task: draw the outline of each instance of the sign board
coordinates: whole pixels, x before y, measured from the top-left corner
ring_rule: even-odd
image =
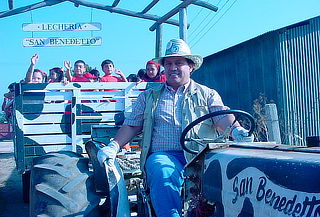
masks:
[[[100,46],[102,43],[102,38],[100,37],[50,37],[48,38],[24,38],[23,41],[23,46],[26,47],[51,47],[70,46]]]
[[[22,27],[24,32],[25,31],[41,32],[60,31],[96,31],[101,30],[101,23],[97,23],[95,22],[93,23],[24,23]]]

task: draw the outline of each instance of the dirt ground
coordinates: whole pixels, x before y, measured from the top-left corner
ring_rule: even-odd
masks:
[[[21,176],[16,169],[13,152],[13,143],[10,141],[0,141],[0,217],[29,217],[29,211],[28,204],[23,203],[22,194],[22,183]]]

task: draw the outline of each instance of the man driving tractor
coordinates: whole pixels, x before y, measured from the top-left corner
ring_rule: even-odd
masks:
[[[143,133],[141,158],[140,159],[141,169],[146,177],[146,181],[150,190],[151,202],[157,217],[182,216],[182,204],[180,195],[182,186],[184,179],[184,166],[194,155],[184,152],[180,144],[180,136],[183,130],[189,123],[202,116],[208,113],[230,109],[224,105],[219,94],[214,90],[197,83],[190,78],[191,74],[200,67],[203,61],[201,56],[191,54],[190,48],[182,39],[171,39],[167,45],[165,56],[152,60],[160,64],[164,67],[164,72],[167,79],[166,83],[161,84],[159,88],[150,89],[140,94],[136,102],[133,107],[131,115],[126,119],[123,125],[109,144],[98,151],[97,158],[102,165],[106,162],[106,166],[113,166],[115,158],[119,150],[140,132]],[[220,115],[204,122],[199,126],[194,128],[190,134],[195,137],[209,137],[216,135],[216,131],[223,132],[227,129],[231,129],[231,137],[237,142],[253,142],[253,136],[248,136],[248,131],[240,126],[233,115]]]

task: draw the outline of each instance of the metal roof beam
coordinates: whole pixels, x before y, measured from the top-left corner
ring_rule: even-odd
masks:
[[[144,14],[148,11],[155,5],[160,1],[158,0],[153,0],[148,6],[141,11],[142,14]]]
[[[14,15],[23,13],[37,9],[44,7],[51,6],[57,4],[58,4],[64,1],[65,0],[47,0],[37,3],[22,7],[11,10],[0,12],[0,18],[6,17]]]
[[[136,12],[124,9],[103,5],[98,3],[94,3],[82,0],[66,0],[76,4],[92,8],[109,11],[109,12],[114,13],[116,13],[129,16],[145,19],[157,21],[162,17],[158,16],[149,14],[143,14]],[[172,25],[179,26],[179,21],[172,19],[167,19],[164,23],[170,24]]]
[[[166,21],[177,13],[178,13],[180,8],[182,8],[186,7],[191,4],[195,2],[196,1],[198,0],[184,0],[183,2],[173,9],[163,16],[152,25],[149,29],[150,31],[154,31],[157,27],[159,25],[166,22]]]
[[[215,12],[218,10],[218,7],[215,6],[207,2],[199,0],[198,0],[193,3],[192,4],[206,8]],[[180,1],[184,1],[186,0],[182,0]]]
[[[112,5],[112,7],[115,7],[119,4],[120,0],[115,0]]]

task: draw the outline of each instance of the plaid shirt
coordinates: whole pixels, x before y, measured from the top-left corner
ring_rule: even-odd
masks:
[[[151,152],[164,151],[182,151],[182,148],[180,144],[180,136],[183,130],[181,126],[182,116],[182,100],[184,99],[184,95],[190,82],[185,85],[180,87],[179,87],[177,91],[166,85],[166,86],[159,100],[158,105],[155,111],[155,121],[153,129],[152,137]],[[146,100],[144,94],[140,94],[138,98],[133,107],[131,115],[125,120],[124,124],[132,126],[143,126],[143,120]],[[213,89],[211,96],[208,100],[208,105],[210,112],[229,109],[223,105],[221,98],[218,93]],[[223,117],[222,116],[214,118],[214,123]]]

